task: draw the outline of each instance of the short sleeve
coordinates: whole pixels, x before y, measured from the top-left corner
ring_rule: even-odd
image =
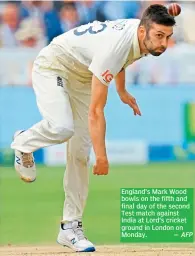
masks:
[[[126,46],[116,42],[116,43],[109,46],[108,44],[106,48],[104,48],[100,51],[96,52],[88,69],[100,80],[103,84],[108,86],[115,76],[120,72],[124,65],[126,61],[128,54],[128,50]]]

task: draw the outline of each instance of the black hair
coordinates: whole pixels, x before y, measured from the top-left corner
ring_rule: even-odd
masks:
[[[153,4],[155,5],[150,5],[144,12],[141,19],[140,24],[140,26],[143,25],[148,29],[149,29],[151,24],[154,23],[161,25],[168,26],[173,26],[177,23],[176,22],[173,16],[172,16],[168,13],[168,9],[164,6],[159,4]]]

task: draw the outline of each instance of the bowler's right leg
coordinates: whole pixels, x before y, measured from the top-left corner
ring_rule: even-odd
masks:
[[[32,76],[33,82],[33,86],[35,93],[38,107],[43,117],[43,120],[32,126],[32,127],[25,131],[16,133],[13,141],[10,147],[15,150],[15,167],[21,178],[23,180],[27,182],[33,182],[36,178],[36,170],[33,156],[33,152],[41,148],[47,147],[53,145],[62,143],[66,141],[72,137],[74,133],[74,126],[71,106],[70,105],[69,97],[66,88],[66,80],[62,78],[56,73],[49,70],[34,70]]]

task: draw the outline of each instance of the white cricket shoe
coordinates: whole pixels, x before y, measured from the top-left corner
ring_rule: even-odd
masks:
[[[72,221],[74,222],[69,222],[66,224],[61,224],[60,231],[57,240],[58,243],[64,246],[68,247],[72,249],[76,252],[93,252],[95,251],[95,247],[94,246],[84,235],[82,227],[82,222],[78,221]]]
[[[32,182],[36,180],[36,168],[33,155],[32,153],[24,153],[17,150],[15,150],[15,169],[16,171],[19,175],[22,180],[26,182]],[[20,134],[24,131],[18,131],[14,134],[14,138]]]

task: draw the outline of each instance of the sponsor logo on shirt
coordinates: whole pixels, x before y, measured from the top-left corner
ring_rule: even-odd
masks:
[[[113,75],[111,74],[109,70],[106,70],[102,75],[104,81],[108,83],[111,82],[112,78],[113,80]]]
[[[116,30],[121,30],[126,26],[127,22],[126,20],[115,24],[112,28]]]
[[[112,28],[116,30],[121,30],[126,26],[123,24],[121,25],[114,25]]]

